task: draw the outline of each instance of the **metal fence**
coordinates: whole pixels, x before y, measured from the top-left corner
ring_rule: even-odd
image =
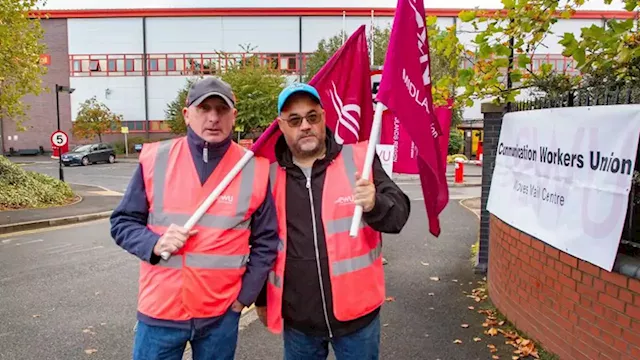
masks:
[[[523,111],[550,108],[590,106],[640,104],[640,86],[626,86],[611,88],[584,88],[550,96],[544,96],[528,101],[522,101],[509,104],[507,108],[509,112]],[[632,185],[630,191],[628,208],[619,252],[640,258],[640,167],[637,162],[640,157],[640,146],[637,152]]]

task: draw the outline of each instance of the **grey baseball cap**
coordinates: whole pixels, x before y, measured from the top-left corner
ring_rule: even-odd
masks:
[[[197,106],[210,96],[220,96],[231,108],[235,108],[235,96],[230,85],[219,78],[215,77],[208,77],[193,83],[188,93],[186,104],[187,107],[192,106]]]

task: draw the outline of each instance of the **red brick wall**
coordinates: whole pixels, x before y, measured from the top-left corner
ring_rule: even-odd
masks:
[[[562,360],[581,360],[592,359],[625,360],[640,359],[640,281],[615,273],[608,272],[556,249],[511,227],[492,215],[490,221],[490,239],[488,279],[489,293],[491,299],[499,310],[522,331],[540,342],[544,348],[560,356]]]
[[[27,95],[23,100],[30,105],[30,109],[27,113],[27,120],[22,124],[28,129],[23,132],[16,131],[15,123],[7,119],[3,120],[4,139],[3,143],[6,151],[12,146],[16,151],[20,149],[36,149],[40,146],[44,147],[45,151],[51,151],[50,138],[51,133],[57,129],[56,103],[55,92],[55,84],[69,86],[69,67],[67,23],[66,19],[50,19],[40,21],[45,32],[44,37],[44,42],[47,46],[46,53],[51,56],[51,63],[48,67],[48,71],[42,80],[42,86],[50,91],[42,91],[39,96]],[[60,105],[61,127],[69,136],[71,127],[70,100],[69,93],[60,93]],[[18,135],[18,140],[13,140],[14,135]],[[8,141],[7,136],[12,136],[12,140]]]

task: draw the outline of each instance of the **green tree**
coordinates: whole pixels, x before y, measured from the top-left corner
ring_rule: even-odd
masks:
[[[249,132],[260,131],[269,126],[274,120],[277,115],[277,99],[280,92],[285,84],[285,80],[280,71],[268,65],[261,64],[257,56],[245,58],[243,62],[235,65],[221,74],[222,79],[231,85],[237,100],[236,106],[238,110],[236,122],[237,127],[243,128],[243,132]]]
[[[72,128],[73,135],[79,138],[90,139],[94,138],[97,136],[100,142],[102,142],[102,135],[112,129],[116,129],[120,127],[122,119],[122,115],[115,114],[104,104],[97,101],[95,97],[92,97],[81,104],[78,114]]]
[[[175,99],[168,104],[165,110],[165,119],[170,129],[171,133],[178,135],[182,135],[186,134],[187,130],[183,115],[183,109],[186,105],[186,101],[189,89],[193,83],[202,78],[189,78],[184,86],[179,90]]]
[[[532,57],[545,38],[552,34],[551,27],[561,18],[570,18],[580,6],[584,5],[585,0],[568,0],[561,5],[558,0],[502,0],[503,9],[489,12],[477,10],[462,11],[459,15],[460,20],[471,24],[478,32],[473,42],[477,47],[476,51],[467,51],[466,57],[474,64],[472,68],[460,70],[460,85],[464,87],[464,96],[471,98],[492,98],[497,103],[506,103],[513,102],[522,89],[535,87],[546,92],[552,92],[583,85],[585,79],[601,83],[600,77],[607,74],[614,74],[617,79],[629,78],[638,69],[637,62],[639,58],[637,28],[633,32],[633,20],[618,21],[614,20],[609,21],[607,29],[595,25],[582,30],[582,38],[579,42],[572,33],[565,33],[563,38],[559,43],[564,46],[563,55],[572,56],[583,73],[582,77],[572,77],[562,73],[556,74],[551,64],[543,64],[537,72],[532,70]],[[624,0],[627,11],[635,11],[639,5],[638,0]],[[478,31],[482,23],[484,30]],[[613,0],[605,0],[609,5]]]
[[[21,0],[17,1],[3,0],[0,3],[0,117],[14,120],[19,129],[23,129],[22,124],[28,107],[22,100],[24,96],[28,94],[39,95],[42,90],[42,83],[41,76],[46,73],[46,67],[40,64],[40,55],[46,52],[46,46],[41,43],[44,33],[38,18],[29,18],[29,12],[37,7],[39,0]]]
[[[236,98],[236,107],[238,111],[236,122],[236,127],[242,128],[244,133],[263,130],[277,117],[277,98],[284,85],[284,78],[280,72],[268,65],[260,64],[257,56],[246,56],[243,60],[230,66],[218,76],[223,80],[231,85]],[[165,116],[172,133],[181,135],[186,133],[187,128],[183,117],[182,110],[186,103],[186,99],[189,89],[193,82],[201,78],[192,78],[187,80],[186,84],[178,93],[175,99],[166,106]]]
[[[464,146],[464,137],[461,131],[455,128],[450,128],[450,134],[448,151],[448,155],[452,155],[459,154]]]

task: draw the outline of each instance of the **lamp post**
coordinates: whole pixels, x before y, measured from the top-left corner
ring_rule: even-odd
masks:
[[[56,96],[57,118],[57,130],[61,131],[60,116],[59,93],[62,92],[66,92],[70,94],[74,92],[76,89],[56,84]],[[64,181],[64,176],[63,172],[61,148],[58,146],[59,169],[59,177],[60,181]]]

